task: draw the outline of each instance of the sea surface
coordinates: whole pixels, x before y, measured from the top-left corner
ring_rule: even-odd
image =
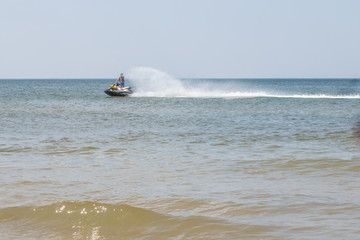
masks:
[[[156,69],[137,68],[125,73],[126,85],[131,85],[135,93],[129,97],[109,97],[103,92],[117,79],[0,79],[0,239],[60,240],[71,239],[154,239],[360,239],[360,79],[178,79]]]

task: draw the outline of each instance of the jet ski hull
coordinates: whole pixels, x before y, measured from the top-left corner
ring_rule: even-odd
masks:
[[[107,89],[104,91],[107,95],[112,96],[118,96],[122,97],[127,96],[133,93],[133,92],[130,87],[128,87],[122,88],[124,89],[109,87],[111,88]]]

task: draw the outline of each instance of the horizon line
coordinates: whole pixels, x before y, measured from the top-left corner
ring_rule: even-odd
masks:
[[[188,77],[184,78],[178,78],[176,79],[189,80],[193,79],[196,80],[196,79],[203,80],[219,80],[223,79],[242,80],[255,80],[260,79],[279,80],[300,79],[307,80],[305,79],[313,80],[320,79],[318,80],[329,79],[347,79],[360,80],[360,77],[223,77],[225,78],[217,77],[198,77],[190,78],[192,77]],[[0,78],[0,80],[110,80],[114,79],[116,80],[118,78],[109,78],[105,77],[101,78],[96,78],[76,77],[72,78],[72,77],[63,78],[53,77],[49,78],[43,77],[39,78]]]

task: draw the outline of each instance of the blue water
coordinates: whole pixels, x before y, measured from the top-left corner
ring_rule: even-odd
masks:
[[[137,69],[127,74],[126,85],[132,86],[135,91],[132,96],[123,98],[109,98],[104,92],[116,79],[48,79],[0,80],[0,229],[4,234],[0,239],[120,239],[157,239],[162,238],[215,239],[356,239],[359,235],[360,211],[360,145],[356,130],[360,119],[360,79],[177,79],[155,69]],[[83,209],[102,204],[117,211],[124,209],[140,219],[146,218],[150,222],[134,224],[118,230],[121,224],[113,215],[105,215],[102,222],[97,214],[81,221],[72,214],[78,210],[83,217]],[[47,221],[31,212],[41,208],[47,215]],[[125,231],[136,226],[143,236]],[[67,217],[61,218],[58,213],[70,208]]]

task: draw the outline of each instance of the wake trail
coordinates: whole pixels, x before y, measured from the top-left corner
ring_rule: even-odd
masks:
[[[280,98],[323,99],[360,99],[360,95],[338,95],[316,94],[290,94],[272,93],[262,90],[248,91],[242,87],[224,84],[221,84],[221,80],[215,83],[203,83],[190,84],[174,77],[163,71],[148,67],[137,67],[130,69],[127,75],[133,85],[135,90],[132,96],[135,97],[164,97],[177,98],[175,97],[184,98],[263,98]],[[195,83],[196,79],[192,82]]]

